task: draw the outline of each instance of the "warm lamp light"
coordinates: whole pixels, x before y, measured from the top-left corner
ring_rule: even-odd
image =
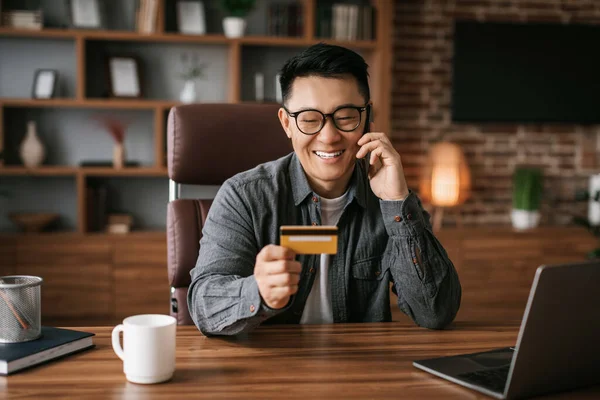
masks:
[[[453,207],[463,203],[468,197],[470,193],[471,183],[470,172],[464,155],[461,148],[456,144],[445,142],[440,142],[431,147],[423,170],[423,174],[421,180],[419,194],[423,200],[435,207],[433,218],[433,227],[434,231],[438,231],[441,226],[443,214],[443,208],[448,207]]]

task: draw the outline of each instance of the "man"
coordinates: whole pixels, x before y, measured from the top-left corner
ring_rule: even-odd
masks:
[[[213,202],[203,232],[197,264],[193,270],[188,296],[190,314],[200,330],[207,335],[233,335],[251,330],[262,323],[317,323],[391,321],[389,281],[398,297],[398,306],[420,326],[439,330],[454,320],[460,304],[461,289],[457,274],[445,251],[432,233],[428,213],[423,210],[418,197],[407,188],[400,158],[385,133],[374,131],[370,122],[371,106],[366,63],[360,55],[342,47],[318,43],[291,59],[282,67],[280,81],[283,100],[278,116],[294,150],[292,154],[236,175],[224,183]],[[289,249],[278,246],[280,225],[338,225],[338,253],[334,255],[297,255]]]

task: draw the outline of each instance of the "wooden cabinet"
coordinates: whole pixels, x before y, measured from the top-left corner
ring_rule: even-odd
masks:
[[[0,276],[14,274],[41,276],[44,280],[42,290],[42,319],[45,324],[59,325],[98,324],[115,323],[130,315],[145,313],[169,313],[169,290],[166,265],[166,234],[160,233],[135,233],[127,235],[99,235],[53,234],[9,236],[0,236]]]
[[[130,315],[142,313],[158,313],[165,314],[169,312],[170,296],[166,264],[166,257],[167,251],[165,235],[158,235],[151,238],[140,237],[127,241],[115,243],[114,249],[113,276],[114,286],[115,316],[120,319]]]
[[[485,228],[481,227],[442,230],[437,236],[446,249],[458,272],[462,287],[462,303],[457,319],[462,320],[521,320],[536,270],[539,265],[585,261],[587,253],[597,247],[600,243],[592,234],[580,227],[545,227],[523,232],[514,231],[508,227]]]

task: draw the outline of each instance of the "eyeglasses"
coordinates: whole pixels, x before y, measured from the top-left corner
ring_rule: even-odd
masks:
[[[353,106],[341,106],[332,113],[325,114],[318,110],[311,109],[294,112],[293,113],[283,107],[289,116],[295,118],[297,127],[303,134],[310,135],[316,134],[324,127],[327,117],[331,117],[333,123],[338,130],[345,132],[349,132],[353,131],[360,125],[361,121],[362,112],[366,110],[368,106],[359,107]]]

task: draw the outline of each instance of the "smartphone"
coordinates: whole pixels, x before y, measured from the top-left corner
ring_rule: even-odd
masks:
[[[369,132],[370,126],[370,125],[372,121],[371,104],[368,104],[366,110],[366,122],[364,128],[363,135]]]

